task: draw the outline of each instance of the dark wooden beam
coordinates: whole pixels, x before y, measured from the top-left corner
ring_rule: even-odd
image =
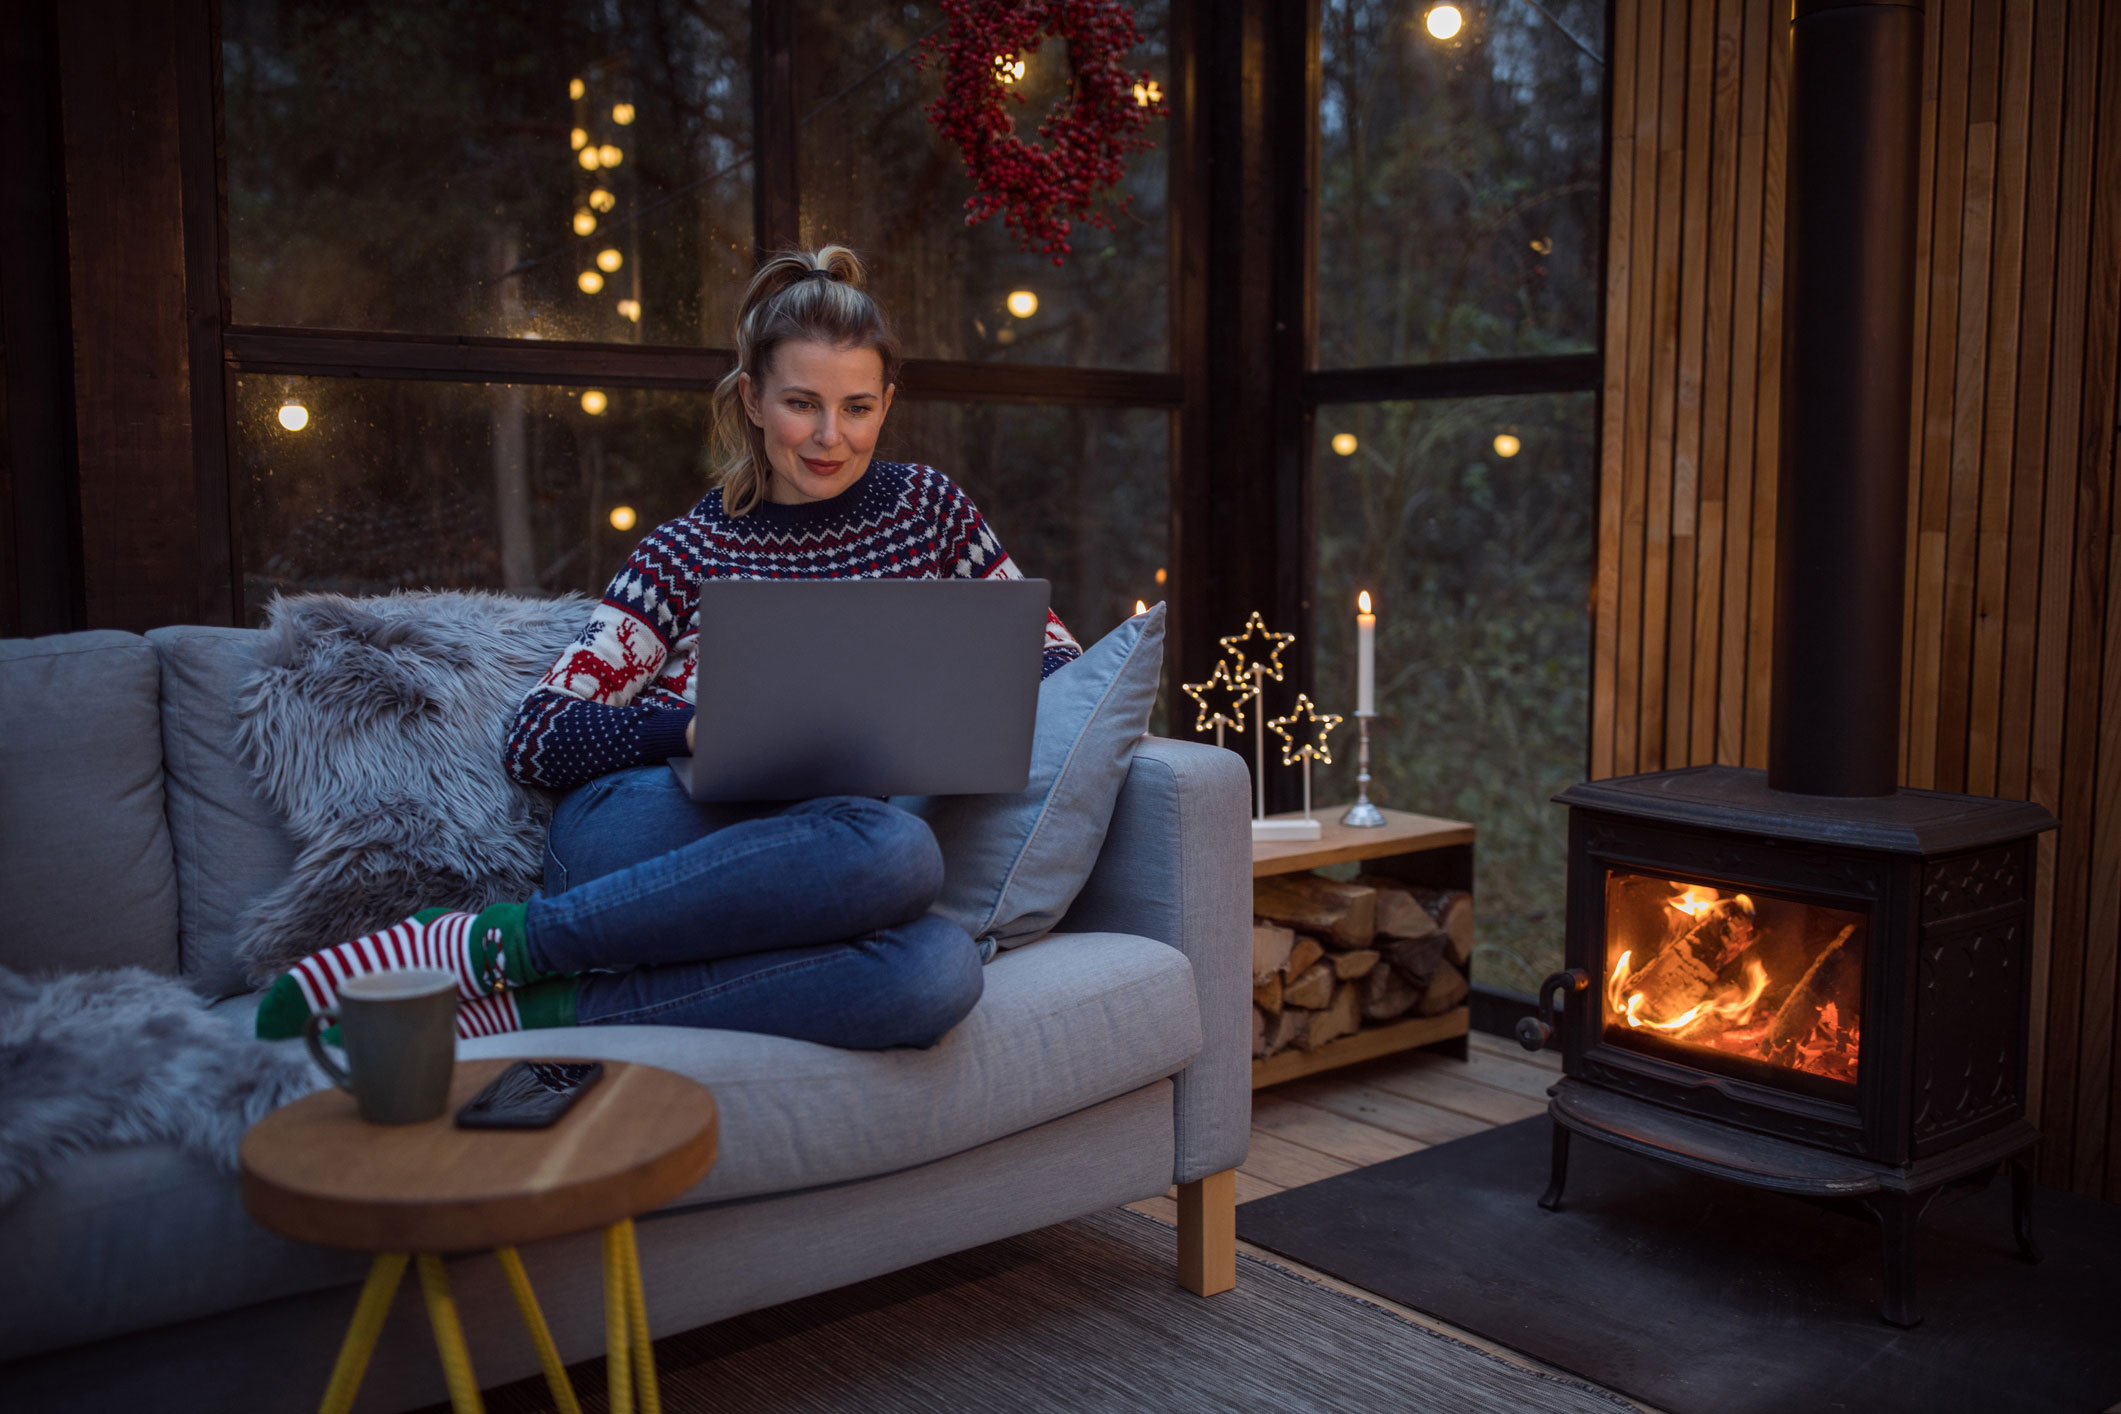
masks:
[[[179,7],[145,0],[69,0],[56,9],[73,385],[73,435],[77,453],[83,607],[86,626],[136,629],[226,617],[227,596],[202,604],[200,492],[194,468],[178,61],[183,26]]]
[[[711,390],[733,364],[730,350],[453,336],[428,336],[245,327],[226,328],[221,338],[229,369],[238,373],[611,386]],[[1177,407],[1184,398],[1179,375],[1105,369],[910,359],[902,366],[902,395],[914,399],[1137,407]]]
[[[1313,371],[1303,381],[1303,398],[1308,405],[1557,393],[1598,390],[1602,376],[1602,361],[1596,353],[1537,357]]]
[[[797,0],[755,0],[752,7],[753,163],[755,243],[758,256],[800,244],[799,153],[798,99],[793,69]]]
[[[200,622],[231,624],[241,621],[242,600],[229,472],[228,411],[220,344],[228,316],[225,168],[221,153],[219,0],[178,0],[177,92],[182,170],[187,345],[190,371],[191,445],[197,524],[196,592]]]
[[[1207,67],[1201,57],[1205,34],[1215,23],[1213,0],[1173,0],[1170,12],[1170,71],[1166,79],[1169,153],[1169,314],[1172,361],[1182,385],[1183,402],[1172,422],[1169,494],[1169,561],[1176,573],[1169,589],[1166,659],[1172,684],[1201,681],[1212,667],[1213,635],[1231,630],[1216,627],[1219,607],[1213,596],[1217,556],[1213,533],[1215,486],[1209,398],[1209,283],[1211,212],[1206,104]],[[1173,696],[1171,730],[1189,735],[1188,699]]]
[[[79,547],[70,422],[71,386],[66,329],[65,234],[59,175],[55,45],[50,0],[27,0],[0,27],[0,130],[9,134],[10,159],[0,166],[0,340],[0,402],[0,635],[39,635],[80,627]]]

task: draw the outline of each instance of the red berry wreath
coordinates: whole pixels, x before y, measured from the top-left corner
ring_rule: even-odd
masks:
[[[925,109],[935,129],[959,147],[976,192],[965,202],[969,226],[1000,212],[1026,251],[1036,245],[1059,265],[1070,251],[1071,216],[1110,230],[1111,216],[1096,200],[1123,180],[1127,155],[1154,146],[1143,134],[1151,119],[1167,112],[1152,79],[1125,71],[1120,60],[1143,40],[1130,7],[1119,0],[939,0],[946,26],[924,41],[920,64],[940,53],[944,72],[944,92]],[[1022,75],[1022,57],[1037,51],[1048,35],[1065,39],[1072,73],[1070,91],[1040,122],[1033,142],[1021,137],[1002,99],[1026,102],[1009,84]]]

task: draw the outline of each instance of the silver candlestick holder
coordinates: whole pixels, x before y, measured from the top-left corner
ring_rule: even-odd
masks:
[[[1369,800],[1367,792],[1371,780],[1370,769],[1369,721],[1377,714],[1373,712],[1357,712],[1356,716],[1359,734],[1358,751],[1357,799],[1341,817],[1341,823],[1347,826],[1364,828],[1381,827],[1388,823],[1379,808]]]

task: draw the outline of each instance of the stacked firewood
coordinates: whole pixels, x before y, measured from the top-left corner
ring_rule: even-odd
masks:
[[[1463,891],[1423,889],[1380,876],[1362,875],[1349,883],[1301,872],[1254,881],[1254,1057],[1265,1058],[1290,1048],[1312,1050],[1362,1029],[1413,1016],[1436,1016],[1464,1004],[1469,990],[1467,970],[1475,938],[1472,897]]]

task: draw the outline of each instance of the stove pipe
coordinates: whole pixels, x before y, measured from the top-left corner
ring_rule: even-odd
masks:
[[[1895,791],[1898,771],[1919,107],[1923,21],[1922,0],[1794,0],[1788,143],[1780,464],[1776,530],[1776,585],[1768,774],[1773,789],[1823,796],[1883,796]]]

